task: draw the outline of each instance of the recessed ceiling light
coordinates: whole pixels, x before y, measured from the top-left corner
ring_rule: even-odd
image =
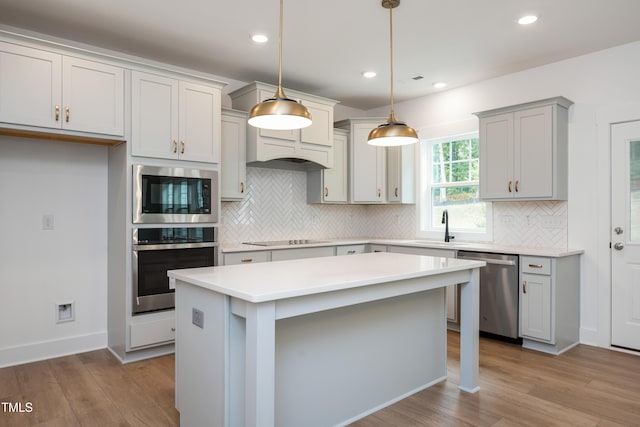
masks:
[[[537,16],[533,15],[526,15],[528,16],[524,16],[519,19],[518,22],[521,25],[528,25],[533,23],[537,21]]]
[[[252,36],[252,40],[257,43],[265,43],[269,40],[267,36],[262,34],[256,34]]]
[[[434,82],[433,85],[433,87],[437,89],[441,89],[447,86],[447,83],[445,82]]]
[[[362,76],[366,78],[372,78],[376,76],[377,74],[376,72],[372,71],[364,71],[366,72],[362,72]]]

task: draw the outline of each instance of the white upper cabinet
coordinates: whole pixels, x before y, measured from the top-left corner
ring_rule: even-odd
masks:
[[[415,155],[417,144],[404,145],[406,146],[387,147],[387,203],[403,203],[410,204],[415,203],[415,194],[416,190],[415,183]]]
[[[277,130],[259,129],[248,125],[247,132],[247,160],[248,164],[295,159],[298,161],[289,163],[291,169],[317,169],[321,167],[329,168],[333,167],[333,111],[336,101],[284,88],[285,93],[288,97],[304,104],[312,115],[312,124],[307,128],[291,130]],[[257,104],[273,96],[276,90],[276,86],[255,82],[228,94],[232,99],[234,109],[249,111]],[[305,165],[300,161],[310,161],[320,166]]]
[[[381,204],[386,202],[386,154],[385,148],[367,144],[369,132],[385,120],[378,118],[356,118],[341,121],[336,123],[337,128],[349,130],[349,176],[350,180],[349,193],[349,202],[356,204]]]
[[[224,201],[242,200],[246,193],[246,139],[247,113],[235,110],[222,109],[222,126],[221,130],[222,138],[221,150],[222,154],[221,171],[221,196]]]
[[[566,200],[568,180],[567,176],[568,156],[568,109],[572,102],[562,97],[548,99],[510,107],[478,113],[480,134],[480,198],[491,200]]]
[[[118,136],[124,136],[124,68],[10,43],[0,42],[0,122],[17,125],[40,127]]]
[[[172,77],[133,71],[132,76],[132,155],[137,156],[215,163],[220,163],[221,115],[221,92],[219,87],[179,80]]]
[[[348,132],[340,129],[334,129],[333,144],[334,142],[334,164],[333,168],[311,171],[307,172],[307,203],[348,203]]]

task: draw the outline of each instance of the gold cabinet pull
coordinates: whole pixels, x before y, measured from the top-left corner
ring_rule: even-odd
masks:
[[[173,153],[177,153],[177,141],[175,138],[173,141]]]
[[[381,190],[379,187],[377,190],[377,197],[380,198],[381,196]]]
[[[538,264],[530,263],[528,266],[532,268],[542,268],[543,266],[542,264]]]
[[[180,141],[181,149],[180,153],[183,154],[184,154],[185,150],[185,144],[184,140],[182,140]]]
[[[70,120],[70,108],[71,107],[67,106],[65,108],[65,119],[68,124]]]
[[[324,196],[327,197],[328,197],[328,192],[329,194],[328,190],[328,187],[325,187]]]
[[[240,182],[240,186],[241,190],[240,189],[241,194],[243,194],[245,190],[245,187],[244,182]]]
[[[346,253],[349,255],[352,255],[356,253],[356,251],[354,250],[350,250]]]
[[[508,185],[508,192],[511,193],[512,191],[512,182],[513,181],[509,180]]]
[[[55,121],[58,122],[60,118],[60,105],[55,105]]]
[[[251,258],[245,258],[241,259],[241,262],[244,263],[249,263],[253,261],[253,259]]]
[[[523,281],[523,294],[526,294],[527,293],[527,289],[526,288],[527,282],[525,281]]]
[[[398,197],[398,189],[396,186],[395,191],[395,197]]]
[[[519,190],[519,180],[516,180],[515,183],[515,192],[518,192]]]
[[[173,332],[175,332],[176,328],[174,327],[172,327],[171,330]]]

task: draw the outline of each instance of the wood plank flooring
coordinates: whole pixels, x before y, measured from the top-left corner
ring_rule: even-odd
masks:
[[[352,427],[411,426],[584,426],[612,427],[617,426],[640,426],[640,356],[580,345],[559,357],[523,349],[517,346],[483,338],[480,342],[480,392],[472,395],[457,390],[459,370],[459,334],[449,332],[449,379],[354,423]],[[179,426],[179,415],[174,406],[174,356],[166,356],[122,366],[106,349],[91,352],[0,369],[0,402],[22,403],[31,402],[33,411],[20,413],[10,412],[6,403],[0,408],[0,426]]]

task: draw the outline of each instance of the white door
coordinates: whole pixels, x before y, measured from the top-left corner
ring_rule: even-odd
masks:
[[[612,287],[612,345],[633,349],[640,350],[640,121],[636,121],[612,125],[611,133],[612,167],[612,223],[611,227]]]

